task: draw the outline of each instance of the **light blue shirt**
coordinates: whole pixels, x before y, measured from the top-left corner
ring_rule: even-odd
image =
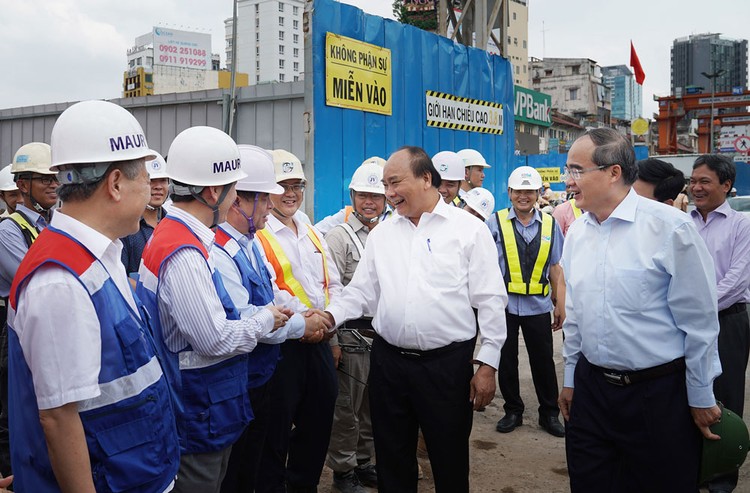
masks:
[[[550,293],[546,296],[540,295],[521,295],[508,293],[508,304],[507,309],[509,313],[520,316],[526,316],[537,315],[550,312],[553,308]],[[560,227],[555,220],[552,246],[550,253],[550,262],[543,272],[543,279],[549,279],[549,266],[559,264],[562,255],[564,240]],[[496,214],[492,215],[486,222],[491,232],[497,248],[499,264],[504,276],[507,268],[504,256],[503,242]],[[540,211],[535,210],[534,219],[525,227],[519,220],[515,221],[515,227],[527,243],[531,242],[536,236],[541,225],[542,217]],[[511,207],[508,215],[509,219],[517,218],[515,209]]]
[[[713,261],[689,216],[674,208],[639,196],[632,190],[601,225],[588,212],[570,226],[564,245],[562,263],[566,279],[566,319],[564,323],[564,387],[574,387],[574,371],[581,353],[594,365],[617,370],[638,370],[653,367],[684,356],[686,361],[686,380],[689,406],[705,409],[714,405],[713,381],[721,372],[717,346],[719,328]]]
[[[225,251],[212,245],[210,251],[210,256],[214,263],[216,268],[221,275],[224,286],[231,298],[236,308],[240,313],[242,318],[251,318],[257,315],[264,307],[259,307],[249,303],[250,295],[242,283],[241,274],[234,261]],[[287,338],[298,339],[304,335],[305,327],[305,322],[302,314],[294,314],[284,326],[271,333],[260,338],[258,342],[269,344],[279,344],[284,342]],[[239,243],[242,252],[250,262],[254,269],[258,272],[258,266],[251,249],[253,243],[244,235],[231,226],[227,221],[220,225],[229,235]]]
[[[11,219],[5,219],[0,224],[0,297],[8,297],[13,278],[21,262],[28,250],[28,246],[21,230],[15,222]],[[16,211],[20,212],[30,220],[31,225],[37,227],[40,231],[45,228],[47,224],[45,219],[35,211],[24,206],[20,202],[16,207]]]

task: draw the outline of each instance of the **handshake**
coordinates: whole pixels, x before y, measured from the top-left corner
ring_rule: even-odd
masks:
[[[329,313],[316,309],[310,309],[303,314],[305,319],[305,330],[304,335],[298,340],[301,342],[314,344],[331,338],[334,333],[333,329],[334,325],[333,317]],[[268,306],[274,316],[274,331],[284,325],[294,313],[289,309],[284,307]]]

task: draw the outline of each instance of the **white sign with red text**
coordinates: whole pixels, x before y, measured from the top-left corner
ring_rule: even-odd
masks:
[[[153,36],[154,64],[159,65],[206,70],[211,70],[211,35],[209,34],[184,31],[159,27],[153,27]]]

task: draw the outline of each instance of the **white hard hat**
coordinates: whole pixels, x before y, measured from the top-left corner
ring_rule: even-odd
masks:
[[[11,165],[8,165],[0,170],[0,191],[4,192],[17,191],[18,189],[16,183],[14,182],[13,175],[11,172]]]
[[[51,134],[51,157],[53,171],[58,171],[57,167],[64,165],[89,165],[95,163],[108,163],[142,158],[153,159],[155,154],[149,148],[141,126],[133,115],[123,108],[111,102],[93,100],[76,103],[65,110],[56,121]]]
[[[508,188],[515,190],[539,190],[542,186],[542,180],[540,175],[537,170],[529,166],[522,166],[515,169],[511,174],[508,180]]]
[[[477,151],[473,149],[461,149],[457,154],[464,160],[464,164],[466,167],[473,166],[480,166],[485,168],[489,168],[491,167],[486,161],[484,157]]]
[[[202,126],[195,126],[180,132],[173,141],[168,152],[167,175],[174,181],[187,185],[202,187],[227,185],[235,182],[247,176],[241,165],[240,151],[232,138],[222,131],[212,127]],[[179,194],[178,188],[183,187],[175,187],[175,192]]]
[[[349,189],[358,192],[371,193],[385,195],[385,190],[382,182],[383,174],[383,168],[375,162],[370,161],[366,161],[356,169],[350,182]]]
[[[485,220],[489,219],[494,211],[495,201],[494,197],[489,190],[481,187],[476,187],[466,192],[463,198],[467,205],[482,216]]]
[[[276,181],[277,183],[285,180],[296,179],[306,180],[301,162],[294,154],[282,149],[276,149],[271,151],[274,165]]]
[[[441,151],[432,157],[432,161],[442,180],[461,181],[465,179],[464,163],[457,153],[450,151]]]
[[[31,142],[20,147],[15,154],[10,171],[11,174],[32,173],[36,173],[48,175],[56,174],[55,171],[50,170],[51,162],[51,154],[50,145],[39,142]]]
[[[166,163],[164,159],[161,154],[153,150],[150,151],[156,156],[154,159],[146,161],[146,168],[148,172],[150,179],[168,179],[169,177],[166,172]]]
[[[247,176],[237,182],[236,190],[241,191],[280,194],[284,192],[284,188],[277,184],[274,169],[273,158],[269,152],[259,147],[252,145],[238,145],[243,166]]]
[[[372,157],[366,159],[362,164],[369,163],[373,163],[378,165],[382,168],[386,165],[386,160],[380,157],[376,156],[372,156]]]

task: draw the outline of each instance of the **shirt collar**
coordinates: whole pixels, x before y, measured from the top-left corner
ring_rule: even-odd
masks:
[[[209,248],[214,239],[215,233],[193,215],[178,207],[171,207],[169,210],[168,215],[176,218],[184,222],[197,236],[206,249],[210,249]]]
[[[249,238],[245,235],[240,232],[228,222],[225,222],[219,225],[230,237],[242,245],[247,245],[249,242]]]
[[[361,229],[365,227],[363,223],[352,213],[353,214],[350,214],[346,222],[350,225],[355,233],[359,231]]]
[[[690,210],[690,216],[700,219],[701,222],[706,222],[712,216],[717,215],[721,215],[727,217],[731,214],[733,210],[726,199],[721,205],[712,211],[708,213],[706,217],[706,221],[704,221],[702,216],[700,212],[696,209]]]
[[[452,208],[454,208],[453,204],[448,204],[444,201],[442,196],[437,192],[436,199],[437,199],[436,204],[431,211],[423,213],[423,216],[428,215],[437,215],[448,218]],[[411,223],[411,220],[409,218],[399,215],[394,209],[393,220],[403,220],[407,221]]]
[[[34,225],[38,225],[39,220],[42,216],[40,214],[21,203],[18,203],[16,207],[16,211],[23,213]]]
[[[639,201],[644,200],[651,200],[649,199],[644,199],[637,194],[631,186],[629,191],[622,201],[618,204],[609,216],[604,222],[605,222],[611,219],[617,219],[629,222],[634,222]],[[583,216],[585,222],[592,224],[598,225],[597,219],[589,212]]]
[[[96,230],[72,217],[65,214],[58,210],[53,216],[51,222],[52,226],[65,232],[74,238],[82,244],[98,259],[102,259],[106,250],[113,244],[121,246],[120,240],[112,240]]]
[[[518,217],[516,213],[515,208],[511,206],[510,209],[508,216],[508,219],[513,219]],[[542,221],[540,213],[535,207],[534,210],[534,221],[541,223]]]
[[[294,232],[272,214],[269,214],[267,219],[266,228],[270,229],[275,235],[280,231],[286,228],[293,234]],[[302,222],[297,220],[297,218],[293,216],[292,218],[297,228],[297,236],[302,236],[307,234],[307,225]]]

